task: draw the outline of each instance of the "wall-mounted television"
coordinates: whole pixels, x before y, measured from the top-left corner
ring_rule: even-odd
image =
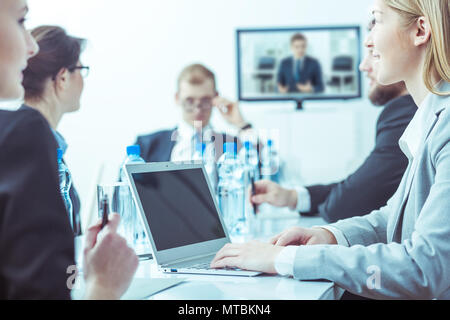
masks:
[[[240,101],[271,101],[290,100],[298,102],[298,108],[301,108],[301,103],[306,100],[333,99],[349,99],[361,97],[361,75],[358,67],[361,60],[360,26],[320,26],[318,27],[266,28],[238,29],[236,33],[237,45],[237,58],[238,96]]]

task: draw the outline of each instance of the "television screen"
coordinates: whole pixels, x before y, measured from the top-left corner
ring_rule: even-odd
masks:
[[[361,59],[360,42],[360,26],[345,26],[332,27],[310,27],[263,29],[237,29],[238,81],[239,99],[245,101],[280,100],[293,100],[300,101],[312,99],[345,99],[361,97],[361,77],[358,67]]]

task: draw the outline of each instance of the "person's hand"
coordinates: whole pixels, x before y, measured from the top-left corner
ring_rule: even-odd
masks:
[[[297,206],[297,192],[293,190],[286,189],[282,187],[274,182],[267,180],[260,180],[255,183],[254,195],[250,195],[249,199],[252,204],[259,205],[265,203],[267,203],[277,207],[288,207],[293,211]],[[249,191],[251,194],[251,189]]]
[[[222,97],[218,96],[213,99],[213,105],[218,109],[225,120],[238,128],[244,127],[248,123],[244,119],[240,110],[238,102],[232,102]]]
[[[300,92],[305,93],[310,93],[314,92],[314,90],[313,86],[312,86],[310,81],[308,81],[307,84],[303,85],[301,84],[297,84],[297,87]]]
[[[130,248],[124,238],[117,234],[117,229],[121,217],[117,214],[112,214],[109,218],[108,224],[101,230],[101,221],[89,228],[86,235],[84,254],[84,276],[86,284],[86,299],[119,299],[125,292],[128,288],[138,265],[138,258],[133,249]]]
[[[211,263],[211,268],[238,268],[248,270],[259,271],[272,274],[276,274],[275,266],[274,266],[276,258],[283,248],[283,247],[256,241],[252,241],[244,244],[234,244],[230,243],[225,245],[221,250],[220,249]]]
[[[280,246],[296,245],[295,246],[303,245],[326,244],[338,244],[333,234],[327,230],[323,228],[310,228],[310,229],[298,227],[291,227],[272,238],[269,242],[273,245]]]
[[[278,84],[278,89],[279,93],[283,94],[287,94],[288,92],[288,87],[286,86],[284,86],[280,84]]]

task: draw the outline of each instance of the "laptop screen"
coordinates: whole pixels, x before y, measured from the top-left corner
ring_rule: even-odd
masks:
[[[223,229],[211,194],[201,168],[139,173],[133,173],[132,176],[149,226],[157,249],[159,251],[227,237]]]

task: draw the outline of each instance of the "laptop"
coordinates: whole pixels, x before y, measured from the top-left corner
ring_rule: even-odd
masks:
[[[220,249],[227,243],[231,242],[226,228],[218,208],[217,201],[203,165],[198,163],[157,162],[159,163],[131,164],[126,165],[126,170],[130,183],[132,194],[150,240],[153,256],[160,270],[167,273],[211,274],[216,275],[249,276],[255,276],[262,273],[237,269],[213,269],[209,268],[210,263]]]

